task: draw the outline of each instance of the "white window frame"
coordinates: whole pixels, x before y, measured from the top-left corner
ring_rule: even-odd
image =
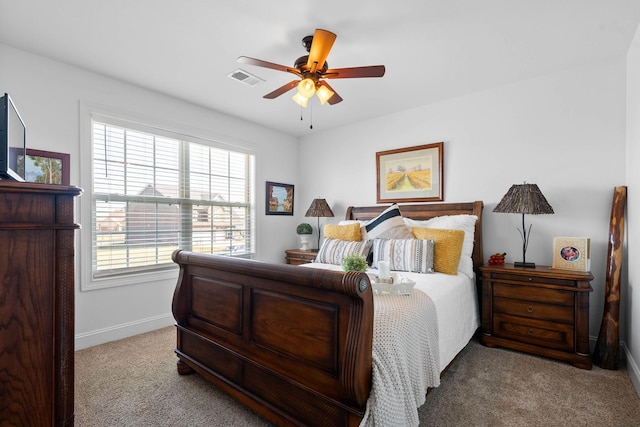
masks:
[[[141,116],[134,113],[101,106],[97,106],[80,102],[80,129],[81,185],[85,193],[78,199],[81,224],[87,224],[78,235],[78,251],[76,255],[80,264],[80,290],[85,291],[120,286],[135,285],[177,279],[178,270],[177,266],[149,271],[136,271],[112,276],[94,277],[92,257],[93,231],[93,196],[92,191],[93,167],[92,122],[97,121],[153,134],[200,144],[254,156],[253,180],[250,182],[252,227],[251,234],[253,252],[250,256],[255,256],[256,240],[256,193],[255,178],[257,166],[255,152],[240,143],[222,142],[220,138],[203,131],[190,128],[183,125]]]

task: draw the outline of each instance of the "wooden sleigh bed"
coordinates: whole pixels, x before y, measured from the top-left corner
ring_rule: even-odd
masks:
[[[304,267],[180,251],[176,251],[172,259],[181,267],[171,309],[177,322],[177,340],[178,372],[184,375],[195,371],[216,386],[264,417],[279,425],[356,426],[362,422],[372,385],[372,358],[374,315],[374,298],[368,274]],[[402,216],[420,221],[447,215],[477,215],[472,260],[475,271],[482,263],[482,202],[400,205]],[[346,219],[366,221],[376,217],[388,206],[348,207]]]

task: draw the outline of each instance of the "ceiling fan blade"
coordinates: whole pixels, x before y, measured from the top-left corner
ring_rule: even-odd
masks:
[[[326,82],[321,80],[319,84],[326,87],[334,93],[331,98],[330,98],[326,101],[331,105],[337,104],[343,100],[331,86]]]
[[[273,99],[285,93],[294,88],[298,85],[299,81],[300,80],[294,80],[290,82],[271,92],[263,96],[263,98],[268,99]]]
[[[380,77],[384,76],[385,72],[385,65],[377,65],[375,66],[370,66],[346,68],[329,69],[320,76],[323,78],[333,79],[340,78],[353,78],[376,77]]]
[[[244,56],[237,57],[238,62],[245,64],[263,67],[280,71],[289,72],[301,76],[300,72],[297,69],[261,60]]]
[[[334,92],[334,96],[331,97],[327,102],[331,105],[337,104],[343,100],[338,94]]]
[[[307,63],[307,67],[313,72],[317,69],[321,70],[331,49],[336,38],[336,34],[322,29],[316,29],[312,41]]]

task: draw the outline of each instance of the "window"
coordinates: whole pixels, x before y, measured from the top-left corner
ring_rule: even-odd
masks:
[[[92,276],[96,278],[165,269],[174,267],[171,257],[173,250],[180,249],[220,255],[252,257],[254,245],[253,237],[255,211],[253,201],[254,156],[187,140],[177,135],[157,134],[94,120],[91,127],[92,139]]]

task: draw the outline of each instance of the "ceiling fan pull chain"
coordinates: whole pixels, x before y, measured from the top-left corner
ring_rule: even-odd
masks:
[[[313,123],[312,125],[313,117],[313,109],[312,104],[309,105],[310,109],[310,127],[311,131],[313,128]]]

